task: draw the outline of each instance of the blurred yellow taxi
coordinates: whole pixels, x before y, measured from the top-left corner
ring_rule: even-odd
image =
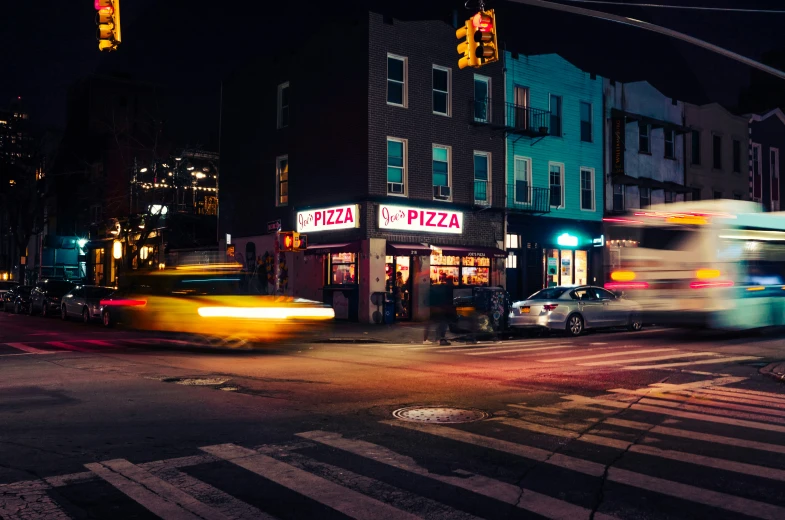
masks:
[[[243,343],[266,343],[309,336],[335,318],[331,306],[319,302],[285,296],[269,296],[248,294],[243,289],[244,276],[238,264],[185,266],[157,271],[136,272],[120,278],[118,290],[108,298],[101,301],[103,326],[120,326],[139,330],[170,332],[239,340]]]

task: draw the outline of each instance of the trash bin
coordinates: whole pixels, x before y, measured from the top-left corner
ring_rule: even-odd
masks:
[[[395,301],[392,295],[385,293],[384,303],[383,308],[383,322],[386,324],[393,324],[395,321]]]

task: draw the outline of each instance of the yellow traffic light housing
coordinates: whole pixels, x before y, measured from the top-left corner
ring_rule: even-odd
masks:
[[[116,50],[118,45],[121,41],[120,10],[120,0],[94,0],[94,6],[97,12],[96,17],[98,46],[100,51],[112,51]]]
[[[456,37],[460,40],[466,39],[458,44],[457,49],[459,54],[463,54],[458,63],[460,70],[469,66],[476,68],[498,61],[499,57],[496,29],[495,13],[493,9],[486,11],[480,11],[466,21],[465,25],[456,31]]]

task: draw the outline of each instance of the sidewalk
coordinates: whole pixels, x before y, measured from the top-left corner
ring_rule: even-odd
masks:
[[[760,368],[760,373],[771,377],[775,379],[780,381],[785,382],[785,362],[778,362],[772,363],[761,369]]]
[[[398,322],[392,325],[355,323],[336,321],[321,334],[324,341],[343,342],[356,342],[360,341],[403,344],[415,343],[422,344],[424,332],[427,324],[423,322]],[[434,339],[436,332],[435,325],[432,329],[430,340]],[[455,336],[448,331],[446,335],[448,339]]]

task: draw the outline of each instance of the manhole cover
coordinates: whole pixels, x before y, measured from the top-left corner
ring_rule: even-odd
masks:
[[[172,383],[179,384],[189,386],[216,386],[221,385],[227,382],[229,380],[226,378],[169,378],[162,381]]]
[[[447,424],[464,423],[472,422],[484,419],[490,415],[485,412],[474,409],[465,409],[450,407],[405,407],[397,410],[393,412],[393,416],[403,421],[437,423]]]

